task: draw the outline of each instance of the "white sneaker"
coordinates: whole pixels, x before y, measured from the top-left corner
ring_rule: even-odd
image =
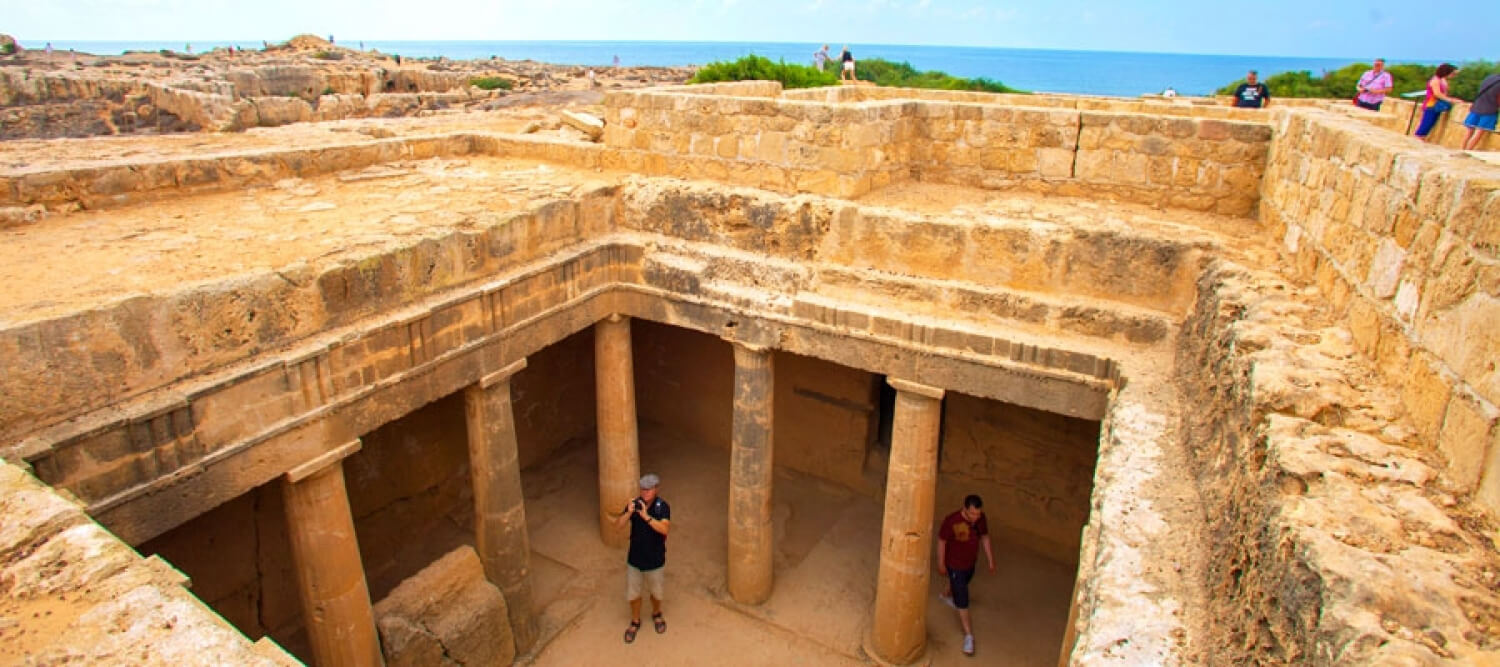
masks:
[[[974,645],[974,639],[972,635],[966,635],[964,639],[962,651],[966,656],[972,656],[975,650]]]
[[[939,598],[942,602],[951,607],[956,609],[956,605],[954,602],[952,597],[940,594]]]

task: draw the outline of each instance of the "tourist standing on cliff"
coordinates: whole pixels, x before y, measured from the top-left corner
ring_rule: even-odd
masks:
[[[1385,97],[1393,89],[1393,79],[1389,71],[1385,71],[1385,63],[1383,59],[1378,58],[1373,61],[1372,69],[1361,75],[1357,87],[1358,92],[1353,104],[1372,111],[1378,111]]]
[[[1441,115],[1451,109],[1456,100],[1448,95],[1449,85],[1448,79],[1459,69],[1450,63],[1443,63],[1437,69],[1426,85],[1426,95],[1422,104],[1423,112],[1422,118],[1415,132],[1415,136],[1427,143],[1431,131],[1436,125]]]
[[[939,574],[947,577],[944,592],[940,597],[945,603],[956,608],[964,633],[962,652],[966,655],[973,655],[975,650],[969,607],[969,583],[975,572],[979,547],[983,546],[988,562],[988,571],[993,574],[996,570],[986,519],[982,510],[982,499],[977,495],[970,495],[965,498],[961,509],[949,515],[943,520],[938,534],[937,561]]]
[[[631,621],[623,637],[624,643],[633,643],[640,628],[641,599],[643,584],[652,601],[654,630],[661,635],[667,628],[662,612],[662,602],[664,598],[664,570],[667,535],[670,529],[670,506],[658,496],[659,477],[653,473],[640,477],[640,495],[628,504],[616,520],[616,526],[623,526],[628,520],[631,526],[627,562],[627,598],[631,612]]]
[[[1270,98],[1268,87],[1263,83],[1258,82],[1258,71],[1250,70],[1247,74],[1245,82],[1239,85],[1233,93],[1232,105],[1241,108],[1261,108],[1268,105]]]
[[[852,82],[856,80],[855,73],[855,60],[851,52],[847,46],[843,46],[841,53],[840,60],[842,64],[842,70],[840,76],[841,82],[846,80]]]
[[[1479,92],[1474,101],[1464,124],[1468,128],[1463,147],[1464,150],[1474,150],[1484,136],[1480,130],[1495,133],[1497,124],[1497,115],[1500,115],[1500,73],[1488,75],[1481,83]]]
[[[815,68],[821,71],[826,69],[826,64],[830,59],[829,47],[826,43],[822,48],[814,53],[813,59]]]

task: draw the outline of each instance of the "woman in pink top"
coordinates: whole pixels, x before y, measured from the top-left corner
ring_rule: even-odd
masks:
[[[1433,77],[1428,80],[1426,91],[1426,96],[1422,105],[1423,115],[1414,135],[1425,141],[1429,141],[1429,134],[1443,113],[1451,109],[1456,100],[1448,95],[1449,85],[1448,79],[1459,69],[1449,63],[1443,63],[1437,69]]]

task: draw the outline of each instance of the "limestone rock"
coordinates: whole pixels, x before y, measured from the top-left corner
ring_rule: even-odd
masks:
[[[592,141],[597,141],[602,137],[604,130],[604,122],[600,119],[588,114],[563,110],[561,116],[564,123],[585,133]]]
[[[465,546],[451,552],[400,584],[374,608],[385,660],[390,667],[444,665],[498,665],[511,663],[515,655],[506,602],[501,592],[485,578],[481,562],[473,548]]]

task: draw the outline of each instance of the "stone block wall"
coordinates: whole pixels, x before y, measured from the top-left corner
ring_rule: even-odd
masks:
[[[1310,112],[1285,118],[1265,181],[1262,220],[1300,277],[1315,284],[1350,326],[1359,349],[1374,360],[1386,381],[1402,388],[1406,408],[1423,442],[1432,443],[1448,460],[1452,478],[1493,510],[1500,511],[1500,470],[1497,423],[1500,419],[1500,376],[1495,363],[1500,353],[1500,223],[1500,168],[1441,148],[1420,145],[1398,135],[1369,132],[1362,122],[1335,114]]]
[[[780,191],[855,197],[896,182],[919,180],[996,188],[1021,186],[1041,192],[1111,198],[1232,215],[1248,215],[1258,198],[1258,183],[1271,137],[1265,115],[1225,109],[1198,114],[1254,119],[1245,121],[1198,118],[1169,119],[1118,111],[1114,107],[1141,110],[1143,102],[1108,102],[1109,111],[1078,111],[1092,103],[1072,99],[1036,98],[1059,107],[1019,106],[1031,96],[877,88],[862,86],[789,93],[773,97],[748,97],[742,90],[760,91],[760,81],[722,85],[706,95],[696,86],[647,91],[611,92],[605,98],[605,144],[625,153],[642,152],[663,158],[658,165],[645,164],[647,173],[697,176]],[[1181,106],[1186,111],[1212,108]]]
[[[721,92],[699,95],[697,85],[684,91],[619,91],[606,94],[604,143],[614,148],[652,153],[680,163],[679,169],[696,164],[700,174],[721,180],[775,190],[854,196],[905,178],[904,167],[915,131],[904,102],[834,106],[739,94],[740,90],[767,82],[752,82],[744,84],[716,84]]]

